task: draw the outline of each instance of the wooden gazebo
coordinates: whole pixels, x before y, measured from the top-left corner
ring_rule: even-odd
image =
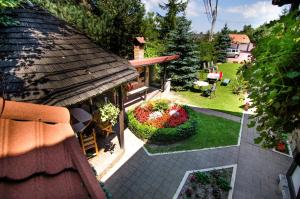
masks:
[[[1,58],[0,65],[0,72],[1,78],[0,91],[5,99],[33,103],[68,107],[82,103],[89,103],[92,105],[103,98],[108,99],[120,108],[119,123],[119,134],[121,148],[124,146],[124,101],[125,92],[123,88],[125,84],[138,76],[137,71],[128,61],[104,50],[79,31],[54,16],[47,11],[37,6],[26,5],[13,11],[5,11],[12,15],[15,20],[19,21],[18,24],[0,29],[0,54]]]

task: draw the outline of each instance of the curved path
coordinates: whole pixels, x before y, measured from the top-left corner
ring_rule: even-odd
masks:
[[[172,198],[178,187],[186,171],[191,170],[228,165],[237,164],[237,171],[233,195],[233,199],[273,199],[280,198],[277,182],[277,177],[279,173],[286,173],[292,159],[283,155],[267,150],[261,148],[253,143],[253,139],[256,135],[256,130],[247,128],[248,115],[245,115],[240,146],[198,151],[152,156],[148,156],[142,147],[112,175],[106,180],[105,185],[112,194],[114,199],[144,199],[148,198],[159,199],[168,199]]]

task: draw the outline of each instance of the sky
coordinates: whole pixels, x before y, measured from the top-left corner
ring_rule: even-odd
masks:
[[[242,26],[251,24],[253,27],[257,27],[262,24],[271,20],[278,19],[280,14],[282,13],[283,7],[273,6],[270,0],[219,0],[218,13],[217,19],[214,32],[219,31],[227,23],[228,27],[233,30],[240,30],[244,27]],[[203,0],[190,0],[186,12],[187,17],[192,21],[192,30],[196,32],[207,32],[210,28],[210,24],[205,13],[205,9],[204,7]],[[145,5],[146,11],[157,12],[155,13],[165,14],[159,7],[159,3],[167,2],[167,0],[141,0]]]

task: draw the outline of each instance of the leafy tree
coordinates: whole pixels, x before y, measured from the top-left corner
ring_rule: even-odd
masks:
[[[21,0],[0,0],[0,26],[7,26],[14,25],[18,24],[18,21],[16,21],[11,17],[6,14],[5,15],[5,10],[15,8],[21,5]]]
[[[72,24],[85,33],[98,44],[124,57],[132,57],[132,40],[133,38],[142,34],[143,17],[145,12],[144,7],[140,0],[123,0],[121,4],[118,0],[96,0],[92,1],[78,0],[31,0],[46,8],[55,15]]]
[[[158,19],[155,13],[153,12],[148,12],[146,16],[145,16],[143,20],[143,24],[142,29],[143,35],[147,40],[152,41],[157,41],[159,38],[158,21]]]
[[[226,23],[223,29],[222,29],[217,38],[215,44],[216,56],[217,62],[220,62],[225,63],[226,61],[226,49],[230,48],[231,44],[230,45],[231,41],[229,35],[229,31]]]
[[[184,90],[192,87],[193,83],[197,78],[197,74],[199,67],[199,59],[198,55],[197,48],[193,40],[191,29],[191,21],[187,20],[185,16],[183,16],[178,18],[178,24],[175,30],[171,31],[168,36],[167,41],[168,42],[167,47],[167,54],[180,54],[180,59],[172,61],[167,65],[167,74],[169,74],[171,78],[172,87],[177,90]]]
[[[290,15],[281,17],[280,20],[272,24],[258,41],[253,53],[256,59],[251,69],[252,73],[249,83],[249,96],[253,101],[252,107],[256,107],[256,115],[252,116],[253,120],[249,126],[257,125],[257,129],[261,135],[256,139],[256,143],[261,143],[266,147],[273,147],[286,133],[290,133],[300,128],[300,89],[299,85],[300,79],[300,20],[296,20],[293,14]]]
[[[250,41],[253,41],[253,35],[255,30],[254,29],[251,25],[245,25],[244,24],[243,29],[240,33],[242,33],[248,35],[248,36],[250,39]]]
[[[160,8],[166,11],[167,12],[165,16],[163,17],[159,15],[161,19],[161,38],[165,38],[165,37],[168,33],[176,28],[177,22],[178,20],[177,15],[181,13],[184,13],[188,3],[188,1],[180,0],[168,0],[168,3],[159,4]]]
[[[207,62],[214,61],[216,60],[215,55],[216,54],[214,45],[214,41],[209,41],[209,34],[210,34],[209,32],[205,34],[202,34],[202,37],[199,37],[195,39],[196,43],[199,54],[199,58],[200,58],[202,62]]]

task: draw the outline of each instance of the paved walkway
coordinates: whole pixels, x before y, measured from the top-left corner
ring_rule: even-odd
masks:
[[[167,199],[172,198],[178,187],[184,175],[187,170],[200,169],[226,165],[237,164],[237,173],[233,196],[234,199],[262,199],[266,198],[275,199],[280,197],[276,180],[279,173],[285,173],[291,163],[291,159],[287,157],[268,150],[263,149],[253,143],[253,139],[256,135],[255,130],[247,128],[246,124],[249,117],[245,114],[240,147],[232,147],[217,149],[154,156],[148,156],[142,148],[138,148],[134,155],[123,164],[118,166],[118,170],[109,177],[106,177],[105,182],[106,187],[112,192],[114,199],[142,199],[146,198],[163,199]]]

